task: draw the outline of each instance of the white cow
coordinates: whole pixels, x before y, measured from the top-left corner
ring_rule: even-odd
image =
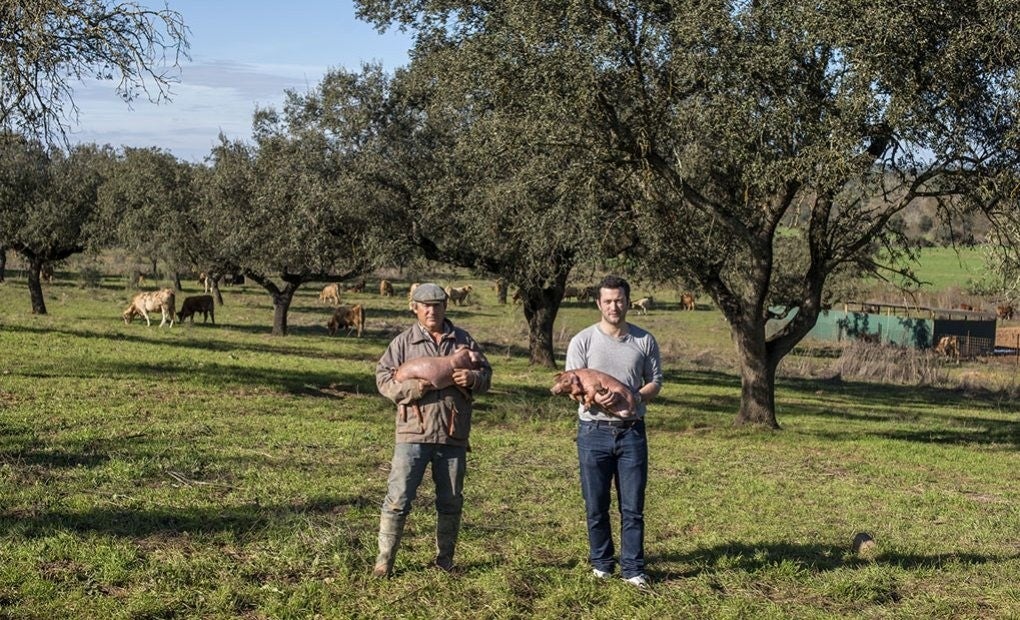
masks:
[[[176,317],[175,296],[173,289],[166,288],[155,291],[137,293],[123,313],[124,324],[130,324],[135,316],[142,316],[146,321],[147,325],[151,325],[148,313],[159,310],[163,316],[160,326],[165,325],[169,319],[169,325],[172,329]]]

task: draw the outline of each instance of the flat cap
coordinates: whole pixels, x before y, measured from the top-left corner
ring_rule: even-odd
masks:
[[[447,296],[444,290],[434,283],[423,283],[417,287],[412,295],[412,301],[422,303],[441,303],[447,301]]]

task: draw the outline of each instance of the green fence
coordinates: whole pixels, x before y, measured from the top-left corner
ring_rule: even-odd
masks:
[[[860,304],[878,312],[846,310],[826,310],[821,312],[815,325],[806,337],[824,341],[864,340],[871,342],[923,349],[933,347],[943,336],[957,336],[961,355],[968,356],[991,354],[994,349],[996,325],[995,316],[987,313],[958,311],[873,304]],[[782,319],[770,321],[765,333],[770,334],[778,330],[796,315],[795,309]]]

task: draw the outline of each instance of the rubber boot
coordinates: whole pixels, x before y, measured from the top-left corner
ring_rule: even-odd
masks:
[[[372,573],[374,577],[381,578],[389,577],[392,573],[393,566],[403,531],[406,517],[402,515],[389,515],[383,514],[380,519],[380,525],[378,539],[379,552]]]
[[[434,565],[447,572],[452,571],[454,567],[454,554],[460,527],[461,515],[457,514],[437,514],[436,540],[437,554]]]

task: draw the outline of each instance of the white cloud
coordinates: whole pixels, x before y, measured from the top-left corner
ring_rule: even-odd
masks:
[[[251,120],[255,107],[281,106],[285,90],[304,91],[317,85],[328,68],[324,67],[285,65],[257,65],[226,61],[192,63],[182,68],[181,82],[172,86],[172,101],[156,105],[144,98],[127,105],[117,96],[112,82],[93,82],[81,85],[75,92],[75,100],[80,110],[79,125],[72,129],[72,140],[76,142],[93,142],[116,146],[157,147],[169,150],[182,159],[201,161],[215,144],[221,131],[230,139],[249,139],[251,132]]]

